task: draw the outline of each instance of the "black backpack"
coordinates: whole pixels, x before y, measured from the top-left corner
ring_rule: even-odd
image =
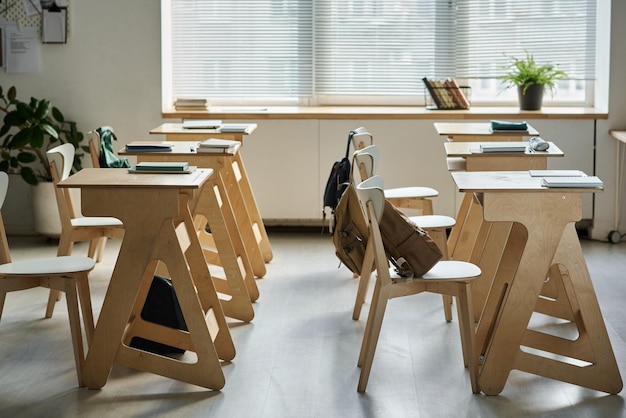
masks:
[[[341,197],[348,186],[350,182],[351,162],[349,156],[350,145],[355,131],[351,131],[348,137],[345,157],[338,161],[334,162],[331,172],[326,184],[323,197],[323,220],[326,220],[326,207],[331,208],[331,214],[333,214]],[[332,225],[330,229],[332,232]]]

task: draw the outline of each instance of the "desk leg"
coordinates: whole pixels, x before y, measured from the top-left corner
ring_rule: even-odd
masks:
[[[525,242],[521,251],[506,251],[490,294],[483,315],[491,318],[490,331],[483,345],[484,360],[479,379],[480,388],[488,395],[495,395],[501,392],[511,370],[518,369],[586,387],[615,394],[623,387],[612,350],[575,231],[574,222],[581,217],[582,205],[582,193],[491,193],[484,196],[485,218],[490,221],[518,222],[512,231],[512,235],[518,243]],[[582,338],[588,341],[587,348],[581,350],[581,343],[528,331],[527,327],[549,271],[554,262],[560,264],[569,274],[563,275],[564,287],[569,293],[568,297],[573,307],[578,307],[577,324],[584,327],[578,331]],[[581,367],[543,355],[522,351],[521,347],[528,344],[550,352],[568,355],[579,360],[587,361],[594,367]],[[521,254],[517,264],[515,252]],[[528,239],[522,239],[525,232]]]
[[[236,159],[225,158],[224,164],[217,173],[219,189],[222,196],[228,196],[232,210],[235,216],[238,228],[245,245],[254,273],[256,277],[263,277],[266,273],[266,268],[258,235],[255,231],[259,227],[254,224],[250,215],[254,209],[248,207],[245,201],[238,177],[241,175],[234,170],[238,164],[233,164]]]
[[[85,363],[84,374],[85,385],[94,389],[104,387],[114,361],[139,370],[148,371],[212,389],[221,389],[225,382],[219,359],[231,360],[234,356],[234,346],[215,290],[209,276],[194,280],[190,273],[197,271],[198,257],[201,253],[186,204],[186,196],[179,202],[178,189],[151,190],[123,189],[87,189],[83,192],[83,209],[88,216],[114,216],[123,221],[126,231]],[[197,354],[197,362],[192,364],[156,355],[126,346],[122,342],[142,282],[155,267],[155,260],[163,261],[172,275],[172,279],[189,332],[173,330],[180,340],[192,340],[189,344]],[[189,265],[182,246],[192,248],[195,240],[196,251],[191,250],[192,259]],[[188,233],[174,228],[181,216],[187,220],[185,228]],[[150,208],[145,211],[136,211],[137,207]],[[205,317],[205,311],[208,317],[209,326]],[[145,243],[155,243],[151,247]]]
[[[218,292],[228,295],[230,298],[220,299],[226,316],[244,321],[251,321],[255,315],[251,302],[258,299],[259,293],[252,268],[233,215],[228,197],[221,194],[217,185],[210,180],[204,185],[194,211],[194,222],[201,242],[207,242],[209,235],[206,231],[207,222],[210,228],[210,236],[215,246],[216,251],[203,246],[203,253],[208,263],[223,266],[225,278],[221,278],[213,274],[213,281]]]
[[[264,260],[266,263],[271,261],[273,257],[273,254],[265,227],[255,199],[249,179],[242,160],[241,153],[237,153],[235,160],[240,174],[240,178],[239,185],[252,222],[255,229],[255,235],[261,249]]]

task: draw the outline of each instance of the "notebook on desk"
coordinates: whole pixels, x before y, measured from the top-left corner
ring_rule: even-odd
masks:
[[[530,177],[583,177],[587,176],[583,171],[579,170],[529,170]]]
[[[523,153],[527,151],[528,144],[524,142],[492,142],[490,143],[485,143],[480,145],[480,151],[483,153],[507,152],[510,153]]]
[[[544,177],[542,180],[542,185],[547,187],[554,188],[603,188],[603,183],[598,177],[594,176],[572,177],[560,177]]]
[[[184,120],[181,126],[185,129],[219,129],[222,125],[222,120],[209,120],[194,119],[190,120]]]

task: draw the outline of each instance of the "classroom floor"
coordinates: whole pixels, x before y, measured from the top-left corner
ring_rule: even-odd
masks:
[[[389,302],[366,394],[356,392],[359,373],[356,363],[368,309],[366,305],[358,322],[351,319],[357,282],[345,267],[339,268],[330,236],[317,233],[269,232],[275,258],[267,267],[267,277],[257,280],[261,296],[254,307],[256,316],[251,323],[229,322],[237,353],[233,361],[223,365],[227,385],[220,391],[214,391],[115,365],[106,384],[101,390],[78,389],[64,299],[58,303],[53,318],[44,320],[47,290],[36,289],[8,294],[0,325],[0,417],[260,417],[264,418],[341,417],[395,418],[406,417],[626,417],[625,390],[617,396],[514,371],[500,396],[473,395],[467,372],[463,367],[457,322],[445,323],[440,296],[426,293]],[[626,369],[626,241],[615,245],[582,240],[583,247],[622,376]],[[97,265],[90,277],[95,315],[99,312],[119,246],[118,242],[109,240],[104,262]],[[9,237],[13,260],[55,254],[57,243],[36,237]],[[75,254],[86,254],[86,246],[75,247]]]

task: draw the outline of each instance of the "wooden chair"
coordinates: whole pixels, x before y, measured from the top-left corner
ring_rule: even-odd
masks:
[[[105,217],[83,217],[75,207],[71,189],[64,189],[55,186],[61,181],[69,178],[75,151],[73,144],[66,143],[47,151],[47,156],[50,163],[62,228],[57,255],[62,256],[71,255],[74,242],[90,241],[88,256],[98,262],[102,260],[105,245],[108,238],[114,238],[121,239],[124,234],[124,227],[121,221],[115,218]],[[51,291],[48,302],[46,313],[46,317],[51,317],[53,312],[55,303],[59,298],[59,292]]]
[[[448,260],[449,256],[447,240],[447,230],[451,229],[455,224],[455,219],[448,216],[430,214],[430,215],[408,216],[412,221],[428,232],[428,233],[438,246],[442,253],[442,260]],[[373,176],[378,163],[379,155],[379,151],[376,145],[371,145],[354,152],[354,165],[353,169],[357,169],[360,176],[361,180],[365,180]],[[353,314],[353,319],[358,319],[362,305],[364,301],[369,281],[365,281],[361,280]],[[443,294],[444,315],[447,322],[452,321],[452,297]],[[387,190],[385,190],[385,198],[391,202],[393,201],[387,197]]]
[[[383,179],[379,176],[374,176],[357,185],[357,194],[369,224],[369,235],[364,263],[374,263],[376,270],[375,286],[358,362],[361,370],[358,386],[359,393],[365,391],[369,377],[387,303],[389,299],[417,294],[424,292],[432,292],[456,297],[463,355],[465,364],[469,371],[472,391],[479,394],[478,377],[478,361],[475,349],[475,336],[470,284],[472,280],[481,275],[481,269],[472,263],[457,261],[440,261],[432,269],[422,276],[409,281],[396,275],[394,267],[390,269],[383,245],[379,225],[384,206]],[[366,272],[372,269],[364,267],[362,271]]]
[[[78,256],[50,257],[11,262],[10,254],[4,226],[0,214],[0,317],[1,317],[7,292],[24,290],[36,287],[46,287],[66,294],[71,334],[79,386],[83,386],[82,367],[85,357],[84,352],[79,309],[79,299],[87,341],[91,340],[94,330],[94,324],[88,280],[88,274],[93,268],[95,263],[91,258]],[[4,172],[0,172],[0,208],[4,202],[8,187],[8,175]]]
[[[100,152],[100,135],[95,130],[87,132],[87,137],[89,145],[90,155],[92,163],[93,168],[100,168],[99,156]]]
[[[413,209],[418,210],[421,215],[434,215],[432,199],[440,194],[436,189],[423,186],[408,186],[406,187],[401,187],[385,189],[385,197],[396,207],[402,209]],[[373,136],[363,127],[359,127],[353,131],[352,140],[354,149],[357,151],[369,146],[373,145]]]

